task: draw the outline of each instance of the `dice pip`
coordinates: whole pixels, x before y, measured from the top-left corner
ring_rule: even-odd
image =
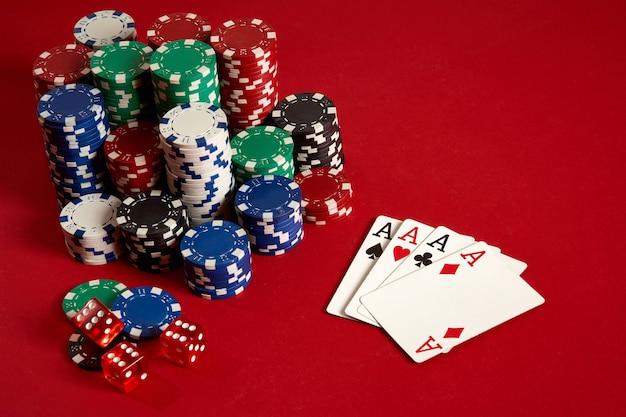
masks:
[[[132,391],[144,382],[148,378],[147,365],[147,361],[142,353],[131,343],[123,340],[113,347],[101,357],[101,364],[104,375],[107,381],[124,393],[128,393]]]
[[[203,353],[206,347],[204,339],[205,339],[203,327],[198,323],[181,318],[172,321],[160,336],[161,351],[167,359],[181,366],[187,367],[196,363]]]

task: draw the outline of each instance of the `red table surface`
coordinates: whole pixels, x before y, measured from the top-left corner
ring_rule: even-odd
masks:
[[[3,7],[2,41],[2,223],[0,375],[0,413],[5,416],[117,415],[330,416],[478,415],[483,416],[624,415],[625,330],[624,317],[625,156],[626,3],[619,1],[388,1],[375,3],[317,0],[309,3],[243,0],[217,3],[179,2],[15,2]],[[36,116],[31,71],[33,60],[47,48],[72,41],[72,25],[85,14],[112,7],[134,17],[141,42],[150,23],[165,12],[196,11],[214,26],[233,17],[260,17],[273,25],[278,33],[280,97],[305,90],[325,93],[336,103],[344,141],[345,170],[354,188],[354,212],[347,220],[325,226],[305,225],[305,240],[293,251],[280,257],[253,256],[253,279],[245,293],[224,301],[204,301],[186,290],[182,270],[158,276],[137,271],[125,260],[97,267],[75,263],[66,254]],[[415,364],[378,328],[330,315],[324,310],[375,217],[381,214],[445,226],[487,242],[528,263],[524,278],[545,297],[547,303],[424,364]],[[158,356],[153,342],[146,343],[151,374],[146,382],[128,396],[119,392],[98,373],[83,372],[70,361],[65,350],[73,327],[61,310],[61,299],[74,285],[96,278],[114,278],[130,286],[157,285],[177,296],[185,312],[207,328],[208,353],[196,367],[185,370]]]

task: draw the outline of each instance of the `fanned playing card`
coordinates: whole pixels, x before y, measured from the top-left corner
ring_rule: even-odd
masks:
[[[331,314],[344,318],[353,319],[345,314],[345,309],[348,302],[352,297],[364,278],[380,257],[387,246],[392,237],[396,232],[402,221],[397,219],[381,215],[376,218],[357,252],[328,305],[326,311]]]
[[[400,265],[385,278],[381,285],[384,285],[394,281],[399,278],[428,265],[474,243],[475,239],[470,236],[460,234],[444,226],[438,226],[433,230],[423,242],[421,242],[411,255],[403,260]]]
[[[387,275],[393,271],[401,262],[405,258],[410,255],[415,248],[435,229],[430,226],[412,219],[405,219],[399,227],[379,259],[362,281],[351,299],[346,306],[345,310],[345,314],[355,319],[377,326],[379,325],[369,314],[365,315],[360,314],[359,309],[361,296],[377,288]]]
[[[363,296],[360,300],[382,327],[415,362],[423,362],[523,313],[544,303],[544,298],[506,265],[496,248],[491,247],[484,242],[478,242],[422,269],[416,271]]]

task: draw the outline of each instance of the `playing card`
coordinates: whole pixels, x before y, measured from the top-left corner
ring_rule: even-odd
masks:
[[[345,314],[355,319],[377,326],[378,324],[369,313],[365,311],[367,315],[363,315],[358,311],[361,296],[377,288],[387,275],[393,271],[401,262],[405,258],[410,255],[415,248],[435,229],[430,226],[412,219],[405,219],[399,227],[386,248],[376,263],[370,270],[367,275],[362,281],[351,299],[346,306],[345,310]]]
[[[361,301],[382,327],[415,362],[423,362],[437,355],[448,351],[459,344],[544,303],[544,298],[506,265],[498,252],[484,242],[478,242],[426,267],[409,274],[362,297]]]
[[[345,314],[345,307],[364,278],[382,254],[392,237],[396,232],[402,221],[397,219],[381,215],[376,218],[351,263],[335,292],[327,307],[326,311],[331,314],[350,319],[354,319]]]
[[[475,239],[470,236],[460,234],[444,226],[438,226],[421,242],[411,255],[403,260],[380,284],[385,285],[416,270],[429,265],[444,257],[470,245],[475,243]]]

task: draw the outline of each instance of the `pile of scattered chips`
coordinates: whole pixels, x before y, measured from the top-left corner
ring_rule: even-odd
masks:
[[[101,358],[109,349],[121,341],[142,340],[158,337],[172,321],[178,319],[181,314],[181,306],[174,296],[161,288],[152,286],[146,286],[131,288],[120,282],[112,279],[95,279],[77,285],[66,293],[62,303],[62,307],[67,319],[73,322],[74,318],[89,301],[95,298],[120,319],[124,325],[123,331],[105,347],[101,347],[89,338],[80,330],[75,330],[69,337],[67,351],[70,358],[78,367],[91,371],[102,371]]]
[[[126,13],[115,10],[101,10],[81,17],[75,24],[73,32],[76,43],[96,50],[113,43],[123,41],[135,40],[137,36],[134,19]]]
[[[180,198],[186,209],[192,225],[213,219],[222,215],[229,205],[235,186],[235,182],[232,171],[231,151],[226,116],[222,110],[212,104],[201,102],[195,102],[178,106],[167,112],[161,120],[159,125],[162,147],[165,153],[167,185],[171,193]]]
[[[88,193],[104,191],[105,185],[106,169],[101,149],[102,145],[109,133],[109,126],[107,114],[103,106],[104,102],[103,96],[97,88],[84,84],[69,84],[55,88],[42,96],[37,107],[38,119],[42,128],[46,154],[48,158],[51,178],[56,191],[59,209],[75,198]]]
[[[146,121],[130,122],[117,128],[110,133],[104,144],[104,152],[106,164],[111,180],[117,191],[121,196],[126,196],[155,189],[159,186],[164,164],[163,157],[163,152],[161,148],[158,124]]]
[[[117,210],[121,203],[120,199],[114,196],[103,193],[91,193],[75,199],[64,207],[61,211],[59,219],[68,252],[73,259],[84,264],[95,265],[102,265],[115,261],[126,252],[122,237],[117,224]]]
[[[116,127],[131,121],[146,120],[155,120],[154,101],[149,69],[151,56],[153,52],[152,48],[140,42],[134,41],[121,41],[107,45],[96,51],[91,59],[90,65],[93,76],[94,85],[100,89],[104,96],[106,108],[111,124]]]
[[[292,136],[294,143],[294,154],[296,170],[300,171],[318,167],[329,167],[342,170],[344,165],[344,157],[341,138],[341,132],[337,116],[337,110],[333,102],[326,96],[320,93],[305,92],[290,95],[279,101],[271,113],[271,123],[289,132]]]
[[[159,190],[139,193],[128,197],[123,200],[117,211],[117,222],[122,233],[126,246],[130,253],[130,261],[138,270],[155,273],[166,272],[176,269],[182,265],[182,261],[179,244],[182,237],[189,228],[189,224],[185,209],[180,200],[169,194],[164,193]]]
[[[151,23],[147,31],[147,40],[148,44],[151,48],[156,49],[168,42],[185,39],[192,39],[208,43],[211,31],[211,25],[202,17],[194,13],[178,12],[163,15]]]
[[[276,33],[272,27],[261,19],[251,18],[229,20],[218,26],[210,37],[210,43],[217,53],[219,78],[222,96],[221,105],[228,117],[230,130],[235,133],[252,126],[257,126],[262,124],[278,100],[277,75],[278,69]]]
[[[220,91],[215,52],[212,47],[204,42],[193,39],[184,39],[165,43],[153,52],[150,62],[151,76],[157,115],[162,116],[171,109],[181,104],[196,102],[205,102],[219,107],[220,101]]]
[[[252,276],[250,243],[245,230],[235,223],[222,220],[215,220],[200,224],[190,229],[183,238],[180,245],[181,252],[184,258],[186,279],[189,289],[196,295],[205,299],[212,300],[226,299],[237,295],[244,291],[250,282]]]
[[[330,222],[344,218],[351,214],[352,210],[352,197],[353,193],[351,183],[343,172],[337,170],[332,168],[313,168],[315,169],[305,170],[298,173],[294,176],[294,181],[300,186],[302,193],[302,209],[305,221],[319,225],[324,225]]]
[[[73,83],[89,84],[93,84],[90,66],[90,61],[93,54],[93,50],[82,45],[74,44],[62,44],[49,49],[41,53],[34,62],[32,72],[34,79],[34,84],[37,101],[43,95],[56,87]]]
[[[292,180],[285,177],[270,175],[264,175],[249,180],[239,187],[235,195],[235,208],[239,224],[248,232],[252,250],[256,253],[264,255],[281,255],[296,247],[302,241],[304,234],[301,206],[302,196],[299,186]]]
[[[238,183],[242,184],[252,178],[264,175],[274,175],[292,178],[294,174],[293,151],[293,141],[289,133],[282,129],[271,126],[259,126],[248,128],[240,132],[233,137],[231,143],[233,168],[235,177]]]

